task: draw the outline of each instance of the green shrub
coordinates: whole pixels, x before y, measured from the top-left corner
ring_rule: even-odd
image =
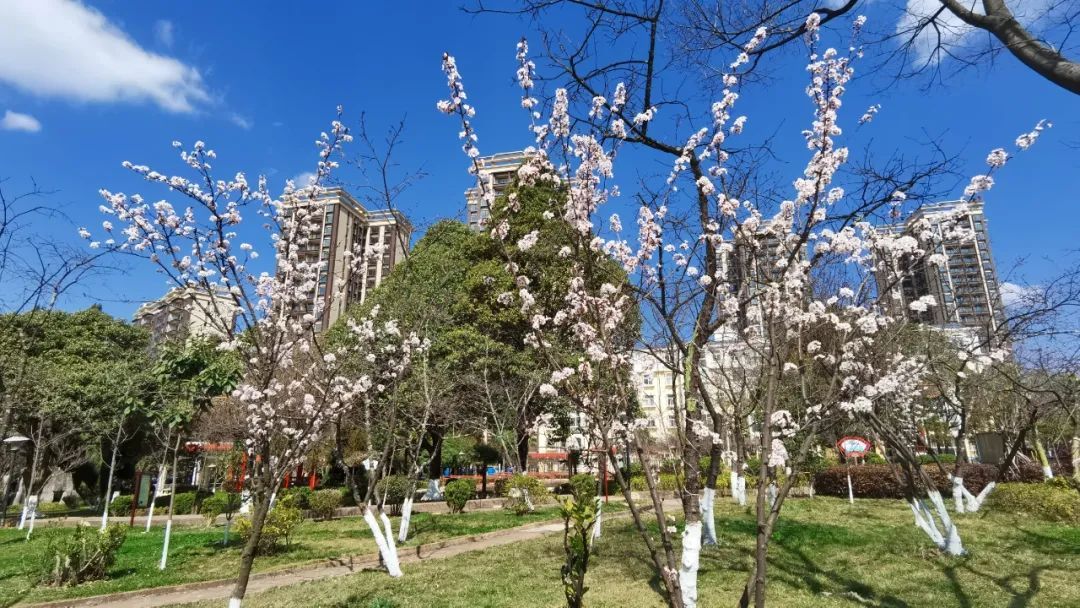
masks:
[[[987,500],[988,507],[992,510],[1033,517],[1049,521],[1080,524],[1080,493],[1065,480],[1054,479],[1045,483],[1001,483],[992,491]]]
[[[444,492],[445,501],[450,509],[451,513],[461,513],[469,500],[473,498],[475,491],[475,483],[470,479],[457,479],[447,483]]]
[[[342,496],[340,491],[332,489],[324,489],[312,493],[308,500],[312,513],[316,518],[327,519],[332,519],[337,509],[342,503]]]
[[[660,491],[674,491],[678,488],[676,475],[672,473],[661,473],[657,480],[657,486]],[[648,485],[643,474],[630,479],[631,490],[638,492],[648,492]]]
[[[256,551],[261,555],[271,554],[281,549],[283,544],[286,549],[290,546],[290,537],[296,528],[303,520],[303,516],[300,510],[294,507],[276,505],[268,514],[265,521]],[[235,530],[243,543],[247,543],[250,538],[252,530],[252,524],[249,518],[243,517],[236,521]]]
[[[86,581],[102,579],[115,560],[117,552],[124,542],[126,535],[126,528],[122,525],[109,525],[104,531],[99,532],[87,526],[75,526],[70,533],[51,537],[41,558],[40,567],[40,582],[46,585],[59,586],[63,585],[74,586]]]
[[[309,488],[305,486],[299,486],[282,490],[277,497],[277,503],[283,506],[291,506],[302,510],[311,509],[310,499],[314,492]]]
[[[196,509],[196,505],[198,497],[195,492],[184,492],[176,494],[174,505],[174,514],[184,515],[194,513]]]
[[[597,495],[597,479],[591,474],[584,473],[572,476],[569,480],[569,484],[572,494],[578,503],[593,501]]]
[[[119,495],[109,504],[109,512],[110,516],[122,516],[130,514],[133,498],[131,495]]]
[[[906,482],[898,481],[892,465],[867,465],[851,465],[850,471],[855,496],[865,498],[890,498],[901,499],[906,497]],[[847,466],[829,467],[815,476],[814,485],[817,493],[830,496],[847,497]],[[990,482],[997,478],[997,466],[985,464],[966,464],[960,466],[966,489],[976,495]],[[1041,482],[1043,477],[1040,467],[1032,465],[1021,465],[1018,473],[1010,471],[1006,481]],[[951,496],[952,488],[951,481],[934,465],[922,467],[940,493]],[[922,482],[916,477],[916,487],[921,493],[924,489]],[[945,465],[946,474],[951,473],[957,466]],[[903,473],[897,468],[903,481]]]
[[[212,526],[219,515],[235,513],[241,507],[241,497],[239,493],[219,492],[211,496],[204,499],[200,506],[200,512],[207,520],[207,525]]]
[[[351,488],[347,486],[339,489],[342,497],[342,506],[349,507],[353,506],[357,506],[356,500],[352,492]]]
[[[62,502],[55,502],[53,503],[44,503],[38,506],[38,511],[45,516],[59,516],[66,515],[70,509]]]
[[[539,479],[522,474],[517,474],[506,479],[503,485],[504,508],[513,510],[516,514],[521,515],[531,512],[535,505],[546,502],[550,497],[550,493]]]
[[[375,488],[375,499],[376,503],[383,504],[388,507],[391,514],[395,515],[400,514],[400,508],[408,494],[412,485],[411,481],[405,476],[401,475],[390,475],[378,481]]]
[[[952,454],[937,454],[937,460],[944,464],[952,464],[956,462],[956,456]],[[928,454],[922,454],[918,456],[919,461],[925,465],[927,464],[934,465],[934,458]],[[869,459],[867,462],[873,464],[883,464],[884,460],[879,455],[877,463]]]
[[[62,501],[64,505],[66,505],[69,510],[73,510],[79,507],[81,501],[77,494],[64,494],[62,497]]]

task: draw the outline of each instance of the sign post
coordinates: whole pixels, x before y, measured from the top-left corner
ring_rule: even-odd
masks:
[[[845,459],[847,475],[847,481],[849,493],[849,503],[854,505],[853,487],[850,472],[850,459],[864,457],[872,449],[872,444],[864,438],[855,436],[846,436],[837,441],[836,446]]]

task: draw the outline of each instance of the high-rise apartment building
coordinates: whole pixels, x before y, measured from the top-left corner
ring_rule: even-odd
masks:
[[[207,337],[224,337],[234,322],[239,310],[232,298],[227,292],[213,295],[204,290],[192,287],[172,289],[160,299],[142,304],[134,315],[134,324],[149,330],[151,335],[151,344],[159,344],[166,341],[198,336]]]
[[[342,188],[331,188],[324,191],[316,203],[322,206],[321,237],[311,245],[306,253],[309,259],[325,262],[312,303],[305,312],[312,310],[315,301],[322,300],[324,305],[319,329],[326,330],[343,315],[348,306],[363,302],[370,291],[377,287],[396,265],[404,260],[409,249],[412,227],[408,220],[397,210],[368,210]],[[365,267],[359,272],[351,272],[349,256],[367,255]]]
[[[496,197],[504,191],[511,184],[518,170],[530,156],[526,152],[521,151],[496,154],[476,159],[479,169],[476,177],[477,185],[465,191],[467,223],[471,230],[480,231],[485,225],[491,214],[488,202],[484,200],[484,192],[493,193]]]
[[[940,265],[930,264],[921,259],[910,264],[906,275],[893,290],[892,301],[902,306],[909,320],[941,327],[952,326],[966,327],[980,332],[996,330],[1004,320],[997,274],[992,256],[986,219],[981,202],[952,201],[923,206],[910,216],[904,224],[891,227],[898,232],[910,231],[918,223],[925,219],[937,236],[936,250],[930,253],[943,255],[946,261]],[[913,310],[909,304],[924,296],[933,296],[937,305],[928,307],[924,310]],[[973,234],[972,238],[955,239],[956,229]],[[879,276],[879,291],[890,288],[881,284]]]

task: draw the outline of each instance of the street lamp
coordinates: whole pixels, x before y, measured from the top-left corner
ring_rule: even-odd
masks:
[[[0,493],[0,529],[6,524],[6,516],[8,505],[8,493],[11,476],[15,469],[16,455],[25,445],[31,441],[28,437],[17,434],[4,439],[3,443],[11,451],[10,460],[7,469],[3,477],[3,487]]]

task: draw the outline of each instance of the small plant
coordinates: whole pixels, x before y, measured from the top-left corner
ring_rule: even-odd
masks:
[[[267,514],[257,548],[257,553],[261,555],[271,554],[281,549],[283,544],[287,550],[290,546],[290,538],[295,529],[304,519],[300,510],[294,507],[277,505]],[[238,520],[235,527],[237,536],[245,543],[251,538],[252,526],[250,519],[245,517]]]
[[[564,535],[563,544],[566,560],[561,569],[561,576],[568,608],[581,608],[584,604],[584,598],[587,588],[584,584],[590,557],[594,526],[597,518],[597,506],[595,498],[595,480],[593,480],[592,499],[567,498],[560,505],[560,512],[564,520]]]
[[[375,488],[375,501],[389,508],[389,512],[394,515],[400,514],[401,506],[409,492],[411,487],[410,481],[404,475],[390,475],[378,481]]]
[[[461,513],[465,507],[468,501],[472,499],[475,493],[475,485],[472,480],[462,479],[457,479],[448,483],[445,488],[444,494],[446,502],[452,513]]]
[[[104,578],[108,569],[114,562],[118,551],[123,544],[126,537],[126,528],[116,523],[99,532],[87,526],[76,526],[71,532],[52,538],[46,547],[41,561],[40,572],[40,582],[45,585],[58,586],[74,586],[84,582]]]
[[[323,489],[315,492],[311,494],[308,500],[313,516],[320,519],[332,519],[338,507],[340,507],[343,501],[341,492],[333,489]]]
[[[540,480],[523,474],[517,474],[506,480],[503,486],[503,495],[505,499],[503,507],[512,510],[518,515],[523,515],[535,511],[535,505],[545,502],[550,498],[550,493]]]
[[[77,508],[80,504],[81,500],[78,494],[71,493],[67,493],[62,496],[61,501],[66,505],[69,510],[73,510]]]
[[[109,504],[109,512],[110,516],[122,516],[130,514],[133,498],[133,496],[129,495],[119,495]]]
[[[597,480],[593,475],[584,473],[573,476],[569,479],[569,484],[572,496],[579,502],[589,502],[594,501],[597,495]]]

